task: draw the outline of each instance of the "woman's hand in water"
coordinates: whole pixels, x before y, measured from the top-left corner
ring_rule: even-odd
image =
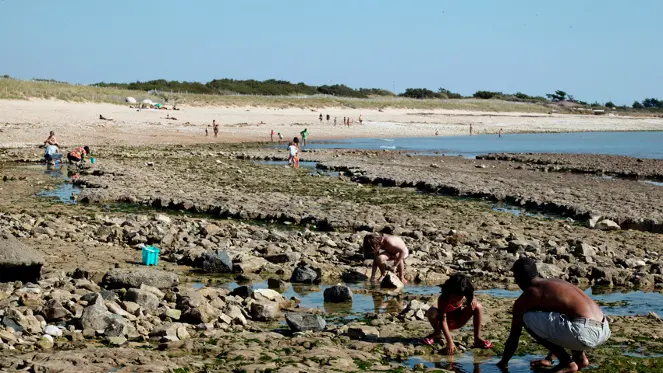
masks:
[[[452,342],[448,344],[447,349],[447,354],[450,355],[454,355],[457,350],[457,349],[454,343]]]

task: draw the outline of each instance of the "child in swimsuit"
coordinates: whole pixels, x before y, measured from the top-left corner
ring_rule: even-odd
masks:
[[[483,314],[481,305],[474,297],[474,288],[469,278],[464,275],[458,273],[453,275],[441,286],[442,292],[438,299],[438,303],[437,307],[431,307],[427,313],[427,316],[434,330],[433,332],[422,341],[426,344],[431,345],[440,340],[443,334],[446,341],[447,353],[451,355],[457,350],[449,331],[459,329],[473,319],[474,333],[474,344],[473,348],[490,349],[493,347],[493,343],[480,337],[481,325]]]

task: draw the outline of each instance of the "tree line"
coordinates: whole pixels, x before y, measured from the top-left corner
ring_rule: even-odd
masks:
[[[366,98],[373,96],[395,96],[392,92],[383,89],[365,88],[354,89],[342,84],[315,86],[308,85],[304,83],[292,83],[287,81],[271,79],[263,81],[253,80],[216,79],[207,83],[171,81],[161,79],[142,82],[124,83],[109,83],[101,82],[92,85],[99,87],[114,87],[132,90],[151,91],[171,91],[204,94],[233,94],[279,96],[324,94],[343,97]]]

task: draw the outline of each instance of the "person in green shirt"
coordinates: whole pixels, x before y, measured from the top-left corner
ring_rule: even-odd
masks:
[[[300,134],[302,138],[302,146],[306,146],[307,140],[307,138],[309,134],[307,129],[305,128],[304,130],[300,132]]]

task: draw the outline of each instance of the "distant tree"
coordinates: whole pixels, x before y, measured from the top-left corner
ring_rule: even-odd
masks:
[[[658,100],[654,98],[647,98],[642,101],[642,105],[646,108],[663,108],[663,100]]]
[[[474,99],[475,98],[486,99],[497,98],[500,96],[502,96],[502,92],[481,91],[478,91],[473,94]]]
[[[610,101],[609,101],[607,102],[606,102],[604,106],[608,108],[615,108],[615,104]]]
[[[438,94],[440,98],[459,99],[463,97],[461,94],[456,93],[452,92],[449,90],[442,87],[438,89]]]
[[[6,74],[2,76],[2,78],[7,79],[11,79],[11,77],[7,74]]]
[[[556,93],[550,94],[546,94],[546,98],[547,96],[551,101],[556,102],[564,101],[568,98],[570,98],[573,96],[568,96],[566,92],[561,90],[558,90],[554,92]]]
[[[634,101],[633,105],[632,106],[633,109],[642,109],[645,107],[638,101]]]
[[[419,99],[434,98],[438,97],[436,93],[431,90],[424,88],[407,88],[404,93],[399,94],[401,95],[399,96]]]

